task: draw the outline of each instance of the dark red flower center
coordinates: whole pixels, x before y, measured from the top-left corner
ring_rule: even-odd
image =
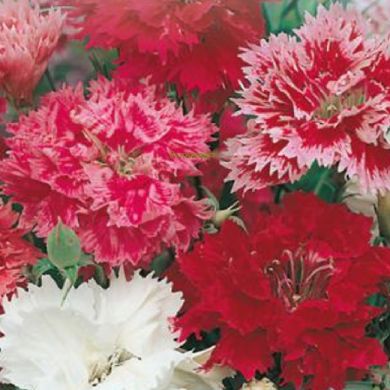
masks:
[[[327,298],[327,287],[334,270],[332,259],[324,259],[312,252],[307,252],[303,248],[294,253],[288,250],[284,251],[280,259],[274,259],[265,271],[271,280],[271,287],[274,295],[282,299],[288,309],[292,311],[301,303],[306,300]]]

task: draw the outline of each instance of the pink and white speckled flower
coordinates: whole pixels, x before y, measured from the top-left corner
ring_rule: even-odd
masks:
[[[270,185],[296,180],[304,174],[316,160],[320,166],[334,166],[348,177],[358,177],[363,189],[377,192],[390,189],[390,146],[385,139],[385,134],[390,125],[390,58],[388,54],[389,39],[367,38],[365,24],[359,15],[351,9],[346,10],[336,3],[328,10],[320,6],[316,18],[308,15],[304,26],[295,31],[296,38],[283,34],[249,47],[241,56],[250,65],[244,69],[248,83],[243,89],[241,98],[236,100],[241,114],[253,116],[248,133],[228,141],[228,160],[224,165],[231,170],[227,180],[235,180],[234,189],[258,189]]]
[[[56,48],[60,37],[64,19],[59,10],[52,9],[44,12],[36,4],[32,5],[29,0],[1,0],[0,5],[0,87],[9,98],[17,102],[29,101],[33,91],[43,74],[47,66],[50,57]]]
[[[84,100],[82,88],[65,88],[44,98],[40,109],[20,118],[19,122],[8,125],[8,129],[14,136],[7,141],[10,150],[0,169],[1,180],[5,183],[5,191],[24,207],[21,223],[27,227],[33,226],[39,236],[46,237],[59,218],[65,223],[77,231],[87,252],[94,253],[97,261],[108,262],[113,265],[125,262],[136,264],[147,262],[164,248],[173,246],[179,251],[187,249],[192,239],[198,235],[202,222],[210,216],[205,204],[195,200],[193,194],[188,192],[185,183],[185,176],[199,175],[196,165],[201,158],[188,158],[184,153],[200,154],[208,151],[207,143],[215,130],[206,115],[184,114],[169,99],[156,99],[154,88],[148,86],[135,90],[130,90],[128,84],[118,80],[111,82],[101,79],[91,86],[89,100]]]

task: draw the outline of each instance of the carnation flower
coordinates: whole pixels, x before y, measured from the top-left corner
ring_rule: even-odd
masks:
[[[219,234],[206,236],[204,242],[196,245],[194,251],[179,257],[181,271],[192,286],[194,300],[183,316],[177,318],[176,323],[184,338],[193,333],[199,335],[202,330],[220,329],[221,337],[207,365],[219,363],[241,371],[248,381],[253,378],[256,372],[265,373],[274,366],[274,353],[282,353],[282,377],[285,383],[292,382],[299,388],[322,390],[341,390],[349,372],[368,369],[370,365],[381,364],[387,360],[378,341],[365,336],[365,327],[379,311],[366,303],[367,298],[378,290],[382,282],[389,275],[390,249],[369,246],[371,220],[363,216],[352,214],[343,205],[330,205],[309,194],[295,193],[284,198],[284,204],[268,213],[263,213],[249,235],[232,222],[225,222]]]
[[[174,83],[182,95],[186,90],[189,97],[195,90],[218,109],[229,95],[238,87],[238,81],[241,77],[242,60],[238,56],[239,48],[249,41],[253,41],[263,33],[264,25],[258,0],[217,0],[195,1],[167,0],[150,0],[146,2],[140,2],[136,0],[117,0],[108,2],[101,0],[78,0],[73,2],[76,16],[84,15],[84,21],[80,25],[82,37],[89,36],[89,47],[119,48],[120,54],[119,65],[121,74],[132,79],[138,79],[151,75],[153,83]]]
[[[249,86],[243,89],[241,98],[236,100],[241,114],[253,116],[248,133],[228,141],[229,160],[224,164],[231,170],[227,180],[235,180],[233,189],[257,189],[272,185],[299,179],[316,160],[320,166],[334,167],[348,178],[357,177],[364,191],[383,192],[390,189],[390,145],[384,137],[390,125],[390,85],[388,75],[390,64],[388,39],[367,38],[365,26],[359,15],[351,10],[344,10],[340,4],[334,4],[328,11],[320,5],[316,18],[307,14],[304,26],[295,31],[296,37],[290,37],[284,34],[263,41],[258,45],[251,45],[241,56],[250,65],[244,69]]]
[[[23,275],[23,268],[35,263],[40,256],[40,252],[32,245],[21,237],[28,232],[14,227],[18,220],[18,214],[13,211],[10,203],[5,205],[1,202],[0,207],[0,298],[6,295],[14,292],[17,287],[25,284],[25,279]]]
[[[49,59],[56,47],[60,36],[63,23],[63,17],[59,11],[52,9],[44,12],[40,11],[39,6],[31,4],[30,0],[1,0],[0,5],[0,88],[4,91],[8,98],[18,103],[31,100],[33,91],[46,69]]]
[[[85,251],[95,254],[96,260],[114,265],[123,262],[129,262],[136,266],[141,261],[146,262],[165,248],[174,246],[178,251],[187,250],[192,238],[196,238],[202,224],[210,215],[204,202],[195,200],[185,184],[185,177],[199,174],[196,164],[201,160],[197,157],[187,158],[186,153],[196,156],[208,151],[207,143],[215,129],[207,116],[190,113],[183,115],[180,109],[167,99],[156,99],[152,86],[131,92],[126,84],[119,81],[111,82],[101,79],[91,87],[89,100],[85,100],[80,85],[77,89],[66,88],[46,96],[38,110],[20,118],[19,122],[8,125],[8,130],[14,136],[7,140],[10,155],[3,160],[0,169],[0,176],[4,184],[4,191],[24,207],[21,222],[23,227],[32,228],[41,237],[46,237],[59,219],[79,234]]]
[[[191,358],[191,354],[178,351],[179,345],[170,329],[170,317],[174,316],[182,305],[181,294],[172,292],[169,284],[164,280],[159,281],[149,276],[143,279],[137,272],[129,283],[122,274],[111,280],[109,288],[105,290],[93,282],[81,286],[71,291],[61,306],[61,302],[64,291],[59,288],[49,276],[43,278],[41,287],[30,285],[29,291],[19,290],[17,298],[3,301],[5,313],[0,317],[0,328],[3,336],[0,340],[0,364],[2,368],[0,375],[1,380],[27,390],[33,389],[40,390],[54,389],[59,390],[72,389],[85,390],[90,389],[179,390],[173,383],[179,364],[185,364]],[[206,385],[201,389],[210,390],[219,388]],[[193,386],[189,386],[187,390],[199,390]]]

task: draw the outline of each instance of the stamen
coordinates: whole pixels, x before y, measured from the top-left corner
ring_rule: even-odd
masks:
[[[323,100],[318,109],[314,112],[314,116],[323,119],[328,119],[346,109],[350,109],[359,105],[363,104],[366,99],[363,91],[359,89],[353,92],[348,93],[340,96],[336,95],[332,95],[328,96]]]
[[[290,251],[284,251],[280,260],[276,259],[266,268],[265,273],[271,278],[271,287],[274,295],[282,299],[290,311],[293,310],[302,302],[309,299],[318,299],[326,297],[326,289],[334,269],[331,259],[322,259],[317,254],[310,252],[306,252],[303,247],[294,253]]]
[[[123,364],[127,361],[135,358],[139,360],[141,359],[128,351],[124,349],[117,350],[107,358],[103,358],[98,360],[93,363],[90,367],[89,383],[94,387],[98,385],[104,381],[112,372],[114,368]]]

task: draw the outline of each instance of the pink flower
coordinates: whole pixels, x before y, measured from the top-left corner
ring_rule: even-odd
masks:
[[[8,98],[17,102],[30,101],[33,91],[46,69],[49,59],[56,47],[60,36],[63,23],[63,17],[59,11],[53,9],[45,12],[41,11],[37,5],[32,5],[29,0],[5,0],[0,3],[0,88],[4,91]]]
[[[0,167],[0,176],[6,185],[4,191],[24,206],[21,223],[27,227],[33,227],[39,236],[46,237],[59,218],[78,233],[87,252],[94,253],[97,261],[108,262],[112,265],[129,262],[134,265],[148,261],[166,247],[175,247],[178,251],[187,250],[192,238],[198,235],[203,220],[210,218],[205,204],[187,195],[185,176],[199,175],[196,165],[200,160],[197,155],[208,151],[207,143],[215,129],[207,116],[190,113],[185,115],[167,98],[156,100],[154,88],[147,86],[135,91],[129,89],[127,84],[119,80],[111,82],[101,79],[91,85],[89,99],[85,101],[81,87],[74,89],[66,88],[45,97],[39,110],[21,118],[19,122],[8,126],[8,131],[15,135],[7,141],[11,151]],[[193,158],[187,157],[185,153],[192,153]]]
[[[181,95],[187,91],[189,100],[195,91],[215,109],[220,109],[222,105],[235,89],[239,86],[238,81],[242,76],[242,61],[238,56],[239,48],[263,34],[264,26],[259,0],[213,0],[193,1],[171,0],[150,0],[146,1],[132,0],[74,0],[75,15],[85,17],[81,26],[81,37],[89,37],[89,46],[120,49],[120,74],[135,80],[151,75],[153,83],[175,83]]]
[[[317,17],[307,16],[304,26],[295,32],[299,39],[283,34],[249,47],[241,57],[250,65],[245,70],[248,87],[243,89],[241,98],[237,99],[241,114],[254,116],[247,134],[228,141],[228,160],[224,165],[231,170],[227,180],[235,180],[234,189],[258,189],[271,185],[299,179],[316,160],[322,166],[335,167],[349,178],[357,176],[364,190],[381,191],[390,190],[390,146],[385,139],[385,134],[390,125],[390,58],[388,54],[389,41],[376,38],[368,39],[365,34],[365,26],[357,14],[336,4],[328,10],[320,6]]]

